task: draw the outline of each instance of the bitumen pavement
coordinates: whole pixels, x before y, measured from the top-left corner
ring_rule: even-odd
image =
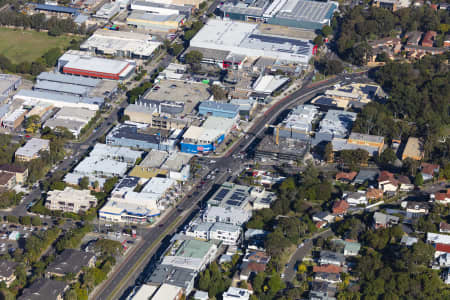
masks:
[[[176,232],[177,228],[171,229],[176,225],[182,224],[188,217],[189,213],[184,213],[188,208],[192,210],[213,187],[223,182],[228,174],[227,170],[230,169],[234,172],[242,167],[242,161],[231,158],[233,154],[245,151],[264,130],[266,125],[274,121],[283,111],[291,106],[304,103],[325,89],[343,80],[361,81],[365,79],[364,74],[347,75],[337,76],[331,80],[312,85],[307,85],[283,99],[279,101],[269,110],[257,120],[249,131],[250,138],[242,138],[236,142],[233,146],[223,157],[217,158],[215,163],[210,164],[208,167],[213,170],[218,168],[220,176],[213,180],[209,181],[202,187],[198,186],[193,190],[202,192],[197,196],[193,197],[186,196],[179,205],[179,206],[166,216],[164,220],[160,221],[160,225],[151,229],[144,235],[142,244],[137,246],[134,253],[120,266],[96,292],[91,295],[90,299],[114,299],[123,297],[125,292],[134,286],[141,273],[139,270],[144,270],[153,255],[162,251],[153,245],[154,241],[160,241],[166,236]],[[294,255],[295,258],[302,257],[303,250],[298,249],[299,253]],[[161,247],[167,247],[167,245],[161,245]]]

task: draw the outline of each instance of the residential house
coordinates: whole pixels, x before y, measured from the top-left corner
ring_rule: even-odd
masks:
[[[60,255],[56,256],[55,260],[49,264],[46,270],[46,276],[49,277],[55,276],[56,277],[62,277],[68,274],[74,274],[76,278],[81,274],[83,267],[93,267],[95,264],[96,258],[93,253],[81,251],[73,249],[65,249]]]
[[[360,191],[356,192],[345,192],[343,193],[343,197],[350,206],[367,205],[368,203],[365,191]]]
[[[193,298],[195,300],[209,300],[209,296],[208,292],[204,292],[204,291],[197,290],[194,295]]]
[[[439,173],[440,166],[437,164],[426,163],[422,163],[420,167],[421,172],[423,180],[426,181],[431,180],[433,179],[435,175]]]
[[[426,33],[423,38],[421,44],[421,46],[426,47],[432,47],[434,46],[434,42],[436,38],[437,34],[437,32],[433,31],[429,30],[431,31],[426,32]]]
[[[397,179],[396,180],[394,174],[388,171],[382,171],[379,176],[378,179],[378,188],[382,190],[385,193],[391,192],[394,193],[398,190],[399,183]]]
[[[329,283],[336,284],[341,282],[340,275],[341,274],[327,273],[322,273],[318,272],[320,273],[315,273],[314,278],[314,280],[319,281],[324,281]]]
[[[322,265],[326,265],[330,264],[338,266],[343,266],[345,262],[345,260],[344,256],[338,253],[330,251],[324,250],[320,252],[319,264]]]
[[[440,268],[441,267],[450,267],[450,253],[446,252],[438,257],[436,261]]]
[[[336,285],[323,281],[313,281],[309,295],[309,300],[337,300],[334,296],[336,293],[337,288]]]
[[[339,274],[342,272],[342,268],[339,266],[331,264],[327,265],[323,265],[319,266],[317,265],[313,266],[313,272],[316,273],[330,273]]]
[[[249,300],[251,294],[252,296],[253,292],[246,289],[239,288],[235,287],[229,287],[227,291],[223,293],[222,298],[224,300]]]
[[[446,189],[448,190],[444,193],[439,192],[439,193],[434,194],[435,201],[441,204],[446,204],[450,203],[450,189]]]
[[[435,246],[435,257],[438,257],[443,255],[444,254],[450,254],[450,245],[448,244],[437,243],[433,246]]]
[[[368,188],[366,194],[367,199],[370,200],[378,200],[383,198],[383,191],[379,189],[375,188]]]
[[[393,225],[397,225],[399,221],[399,217],[386,214],[378,212],[375,212],[373,217],[374,221],[374,225],[375,229],[383,228],[387,228],[392,226]]]
[[[400,175],[396,178],[399,184],[399,190],[402,192],[408,192],[414,190],[414,184],[412,184],[410,180],[407,176]]]
[[[441,233],[450,233],[450,224],[449,224],[445,222],[440,222],[439,228]]]
[[[339,172],[337,173],[335,178],[337,182],[338,181],[344,183],[349,183],[353,182],[353,181],[358,173],[354,171],[350,172]]]
[[[356,242],[357,241],[345,240],[344,243],[344,252],[343,250],[344,256],[354,256],[358,255],[361,247],[360,243]]]
[[[16,179],[15,175],[13,173],[1,172],[0,173],[0,188],[8,190],[13,188],[14,187],[16,183],[15,179]]]
[[[415,218],[419,217],[423,215],[427,215],[429,212],[429,207],[428,203],[424,202],[410,201],[404,201],[400,204],[404,209],[405,207],[407,218]]]
[[[16,279],[15,272],[18,263],[11,261],[1,260],[0,263],[0,282],[4,282],[6,285],[6,287],[9,287],[14,280]]]
[[[250,278],[252,274],[257,274],[261,272],[264,272],[266,268],[266,264],[254,262],[243,262],[240,267],[239,279],[247,281]]]
[[[334,222],[335,216],[329,212],[323,211],[321,212],[319,212],[313,215],[312,220],[315,222],[323,222],[330,223]]]
[[[406,235],[402,237],[401,242],[402,245],[408,246],[408,247],[413,245],[418,242],[418,238],[407,236]]]
[[[364,169],[359,171],[357,176],[355,177],[354,182],[355,184],[359,184],[361,185],[367,182],[371,183],[374,182],[378,175],[378,171],[376,170],[372,170]]]
[[[0,172],[2,172],[11,173],[15,175],[15,180],[17,184],[23,184],[26,182],[28,175],[28,168],[24,166],[15,164],[4,164],[0,165]]]
[[[342,216],[346,214],[349,207],[349,206],[348,202],[344,200],[339,200],[341,201],[337,201],[333,204],[332,211],[334,215],[337,215]]]
[[[42,278],[35,281],[28,287],[22,291],[22,295],[17,298],[19,300],[63,300],[64,292],[70,287],[65,281],[46,279]]]
[[[409,45],[418,45],[423,33],[419,31],[410,31],[412,32],[408,32],[405,34],[405,38],[407,38],[407,40],[406,44]]]

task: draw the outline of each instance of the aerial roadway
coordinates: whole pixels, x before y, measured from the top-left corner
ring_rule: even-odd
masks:
[[[90,299],[123,299],[142,278],[142,273],[146,277],[144,270],[152,259],[156,259],[167,246],[168,238],[178,231],[188,218],[199,209],[198,205],[205,196],[216,186],[225,182],[230,173],[240,171],[243,164],[241,160],[233,158],[237,154],[245,152],[258,136],[264,133],[267,124],[272,124],[282,112],[296,105],[304,104],[318,94],[323,92],[328,88],[338,83],[344,84],[354,82],[369,82],[367,75],[363,72],[352,74],[342,74],[328,80],[314,84],[309,84],[312,76],[308,76],[305,80],[303,87],[273,105],[265,114],[255,121],[253,126],[247,133],[248,138],[241,137],[226,154],[219,158],[215,158],[208,166],[211,170],[218,170],[216,178],[207,182],[203,185],[198,184],[181,201],[178,206],[159,221],[157,225],[144,232],[142,240],[121,264],[117,266],[106,281],[91,294]]]

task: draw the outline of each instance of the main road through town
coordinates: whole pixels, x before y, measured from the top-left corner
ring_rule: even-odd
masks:
[[[198,185],[187,195],[182,199],[177,208],[170,212],[159,221],[158,225],[147,230],[143,235],[142,240],[132,251],[122,263],[118,265],[106,281],[91,294],[90,299],[118,299],[125,298],[130,289],[136,284],[139,277],[153,256],[161,253],[162,247],[167,247],[167,243],[161,243],[167,237],[178,231],[178,229],[198,207],[199,202],[214,188],[225,181],[227,177],[227,168],[237,172],[242,166],[242,161],[232,158],[234,154],[245,151],[266,128],[266,124],[271,124],[284,111],[292,106],[305,103],[326,89],[338,83],[345,84],[355,82],[370,82],[364,73],[356,74],[343,74],[322,82],[309,84],[311,76],[306,79],[303,87],[276,103],[260,117],[255,120],[254,124],[247,133],[247,138],[241,137],[223,157],[215,159],[215,163],[208,165],[212,169],[219,169],[217,179],[208,182],[203,186]]]

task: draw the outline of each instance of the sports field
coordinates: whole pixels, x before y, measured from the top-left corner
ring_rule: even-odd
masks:
[[[58,37],[49,36],[46,32],[39,32],[31,30],[24,30],[4,28],[0,28],[0,54],[2,54],[9,58],[14,63],[18,63],[26,61],[31,62],[40,57],[51,48],[59,47],[62,49],[70,44],[70,41],[75,37],[63,35]]]

